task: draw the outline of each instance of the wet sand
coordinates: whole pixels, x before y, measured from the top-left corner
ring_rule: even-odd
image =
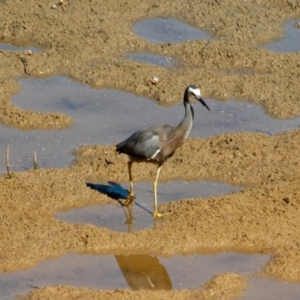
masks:
[[[158,3],[153,1],[112,1],[106,4],[96,1],[70,2],[51,10],[51,4],[43,0],[18,2],[0,1],[0,42],[39,47],[41,51],[28,56],[24,52],[0,50],[0,120],[2,124],[23,130],[34,129],[56,129],[70,127],[74,122],[69,116],[59,113],[45,113],[20,110],[10,102],[11,96],[21,91],[16,78],[63,75],[96,88],[113,88],[152,98],[163,105],[172,105],[181,102],[183,89],[192,82],[200,87],[204,96],[226,101],[231,98],[263,105],[269,114],[279,119],[300,116],[299,88],[300,53],[276,53],[262,49],[263,44],[283,36],[282,25],[291,18],[300,15],[300,3],[293,1],[245,1],[241,3],[230,0],[200,3],[193,1],[184,7],[180,1],[166,1]],[[96,145],[82,147],[75,152],[76,160],[72,166],[62,169],[41,169],[34,171],[14,172],[11,180],[5,175],[0,176],[0,234],[0,270],[7,272],[31,267],[42,261],[68,253],[172,255],[194,253],[217,253],[226,251],[273,254],[273,258],[264,269],[262,276],[296,282],[300,281],[299,239],[300,231],[299,209],[300,183],[300,129],[273,136],[256,133],[229,133],[203,139],[191,137],[163,167],[160,180],[210,180],[243,186],[245,190],[207,199],[185,199],[160,206],[160,211],[173,211],[154,227],[133,233],[116,232],[90,225],[65,223],[54,218],[57,212],[90,205],[113,203],[111,199],[87,187],[85,181],[89,179],[122,182],[127,180],[127,157],[116,154],[113,146]],[[241,295],[247,287],[247,278],[237,274],[220,274],[200,290],[164,291],[100,291],[62,286],[37,289],[27,295],[27,299],[46,299],[95,298],[120,299],[143,298],[161,299],[176,298],[230,299]],[[207,42],[199,40],[173,44],[156,44],[135,36],[132,26],[139,20],[155,17],[173,17],[209,32],[215,38]],[[175,57],[181,64],[176,70],[123,59],[131,52],[149,53]],[[147,165],[134,165],[134,172],[136,181],[152,180],[156,169]],[[149,80],[153,75],[162,78],[158,85],[152,85]]]

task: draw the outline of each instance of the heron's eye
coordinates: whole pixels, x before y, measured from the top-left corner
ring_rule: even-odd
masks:
[[[194,89],[191,91],[194,96],[196,97],[200,97],[201,95],[200,90],[198,89]]]

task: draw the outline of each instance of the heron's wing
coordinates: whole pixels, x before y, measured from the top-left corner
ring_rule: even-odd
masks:
[[[153,157],[160,151],[161,147],[160,135],[159,134],[164,127],[154,127],[146,130],[138,131],[136,132],[127,139],[117,145],[117,151],[126,154],[130,156],[142,158],[149,159]]]

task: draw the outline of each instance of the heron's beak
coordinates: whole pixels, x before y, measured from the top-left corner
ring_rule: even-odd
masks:
[[[197,98],[198,101],[210,111],[209,107],[207,105],[202,98],[203,97],[201,97]]]

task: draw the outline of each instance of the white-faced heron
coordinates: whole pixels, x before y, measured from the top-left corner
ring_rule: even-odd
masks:
[[[125,205],[129,205],[133,201],[134,197],[133,182],[131,170],[133,162],[148,162],[156,164],[158,167],[155,180],[153,184],[154,194],[154,210],[153,217],[160,217],[164,215],[157,212],[157,184],[161,167],[166,160],[173,155],[178,147],[181,146],[188,136],[192,127],[194,116],[194,111],[192,106],[189,101],[189,97],[193,96],[209,110],[210,110],[202,98],[201,95],[200,89],[193,85],[190,85],[185,89],[183,103],[185,110],[185,114],[183,119],[177,127],[166,125],[158,127],[151,127],[147,129],[138,131],[134,133],[128,138],[116,146],[116,152],[127,154],[129,156],[128,169],[129,173],[130,189],[129,195]]]

